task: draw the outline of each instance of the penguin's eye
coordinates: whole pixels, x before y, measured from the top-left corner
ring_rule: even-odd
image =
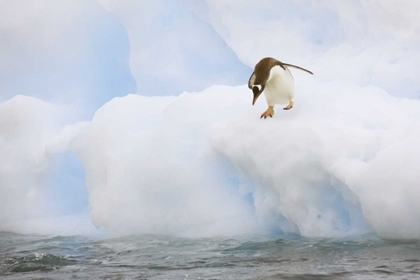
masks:
[[[257,88],[258,91],[261,91],[261,87],[263,86],[260,85],[254,85],[253,89],[254,88]]]

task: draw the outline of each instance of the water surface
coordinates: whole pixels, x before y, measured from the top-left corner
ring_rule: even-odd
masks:
[[[78,236],[64,237],[51,237],[0,232],[0,279],[186,279],[403,279],[420,279],[420,241],[399,241],[385,240],[372,236],[348,240],[312,239],[289,236],[273,238],[257,237],[211,238],[191,239],[152,235],[133,236],[113,239],[96,239]]]

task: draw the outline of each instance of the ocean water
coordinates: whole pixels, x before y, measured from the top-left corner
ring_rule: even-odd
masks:
[[[212,238],[203,238],[191,239],[157,235],[142,235],[111,239],[103,239],[74,236],[65,237],[59,236],[52,237],[33,235],[22,235],[6,232],[0,232],[0,279],[191,279],[420,279],[420,241],[404,241],[384,240],[374,236],[366,236],[353,239],[340,240],[322,239],[309,239],[296,236]]]

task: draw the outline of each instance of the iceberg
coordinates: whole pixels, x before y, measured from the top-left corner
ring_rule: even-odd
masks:
[[[29,233],[77,234],[95,232],[94,226],[105,229],[108,236],[149,233],[168,234],[193,237],[222,235],[291,233],[311,237],[341,237],[371,233],[387,238],[420,238],[418,171],[419,162],[419,81],[417,73],[419,54],[417,4],[409,0],[402,3],[355,1],[350,2],[282,1],[265,0],[257,3],[238,1],[165,1],[61,0],[55,1],[3,2],[0,16],[0,93],[0,229]],[[314,71],[314,78],[293,71],[297,86],[296,105],[289,113],[277,108],[274,119],[260,120],[259,116],[265,109],[263,98],[252,108],[250,91],[244,86],[256,61],[267,56],[272,56],[286,62],[297,64]]]
[[[260,113],[266,108],[263,99],[251,106],[252,94],[246,86],[213,86],[201,92],[184,93],[179,96],[153,97],[130,95],[113,99],[97,110],[91,121],[66,125],[68,113],[61,107],[44,102],[32,97],[18,96],[0,105],[1,154],[3,159],[1,166],[1,229],[24,231],[32,230],[57,232],[51,221],[59,220],[60,214],[80,232],[93,232],[83,212],[75,216],[48,185],[51,169],[57,156],[74,152],[83,164],[90,217],[97,228],[105,228],[107,236],[152,233],[194,237],[227,235],[292,233],[310,237],[342,237],[373,233],[385,238],[411,239],[420,237],[420,220],[416,209],[420,202],[418,165],[419,158],[420,121],[419,100],[394,97],[381,88],[373,86],[358,86],[345,82],[321,82],[312,77],[302,77],[297,85],[296,107],[284,112],[279,106],[273,119],[259,119]],[[27,221],[26,226],[18,221]]]
[[[251,95],[246,86],[213,86],[199,93],[184,93],[177,97],[148,97],[133,95],[114,99],[97,111],[92,121],[81,130],[70,143],[70,147],[82,161],[85,168],[92,220],[96,226],[103,226],[111,236],[142,233],[174,234],[184,236],[204,236],[246,234],[294,233],[311,237],[340,237],[374,232],[385,238],[419,238],[420,220],[415,209],[420,201],[416,168],[420,150],[415,144],[420,134],[415,132],[420,120],[419,101],[393,97],[379,87],[360,87],[344,82],[322,83],[312,78],[305,78],[299,83],[296,106],[289,113],[278,109],[274,119],[259,119],[260,112],[266,108],[261,100],[255,107],[251,106]]]

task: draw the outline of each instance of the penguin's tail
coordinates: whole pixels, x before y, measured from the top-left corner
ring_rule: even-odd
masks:
[[[309,73],[309,74],[313,75],[313,72],[310,71],[304,68],[291,64],[285,63],[280,63],[283,65],[290,67],[296,68],[304,71]]]

